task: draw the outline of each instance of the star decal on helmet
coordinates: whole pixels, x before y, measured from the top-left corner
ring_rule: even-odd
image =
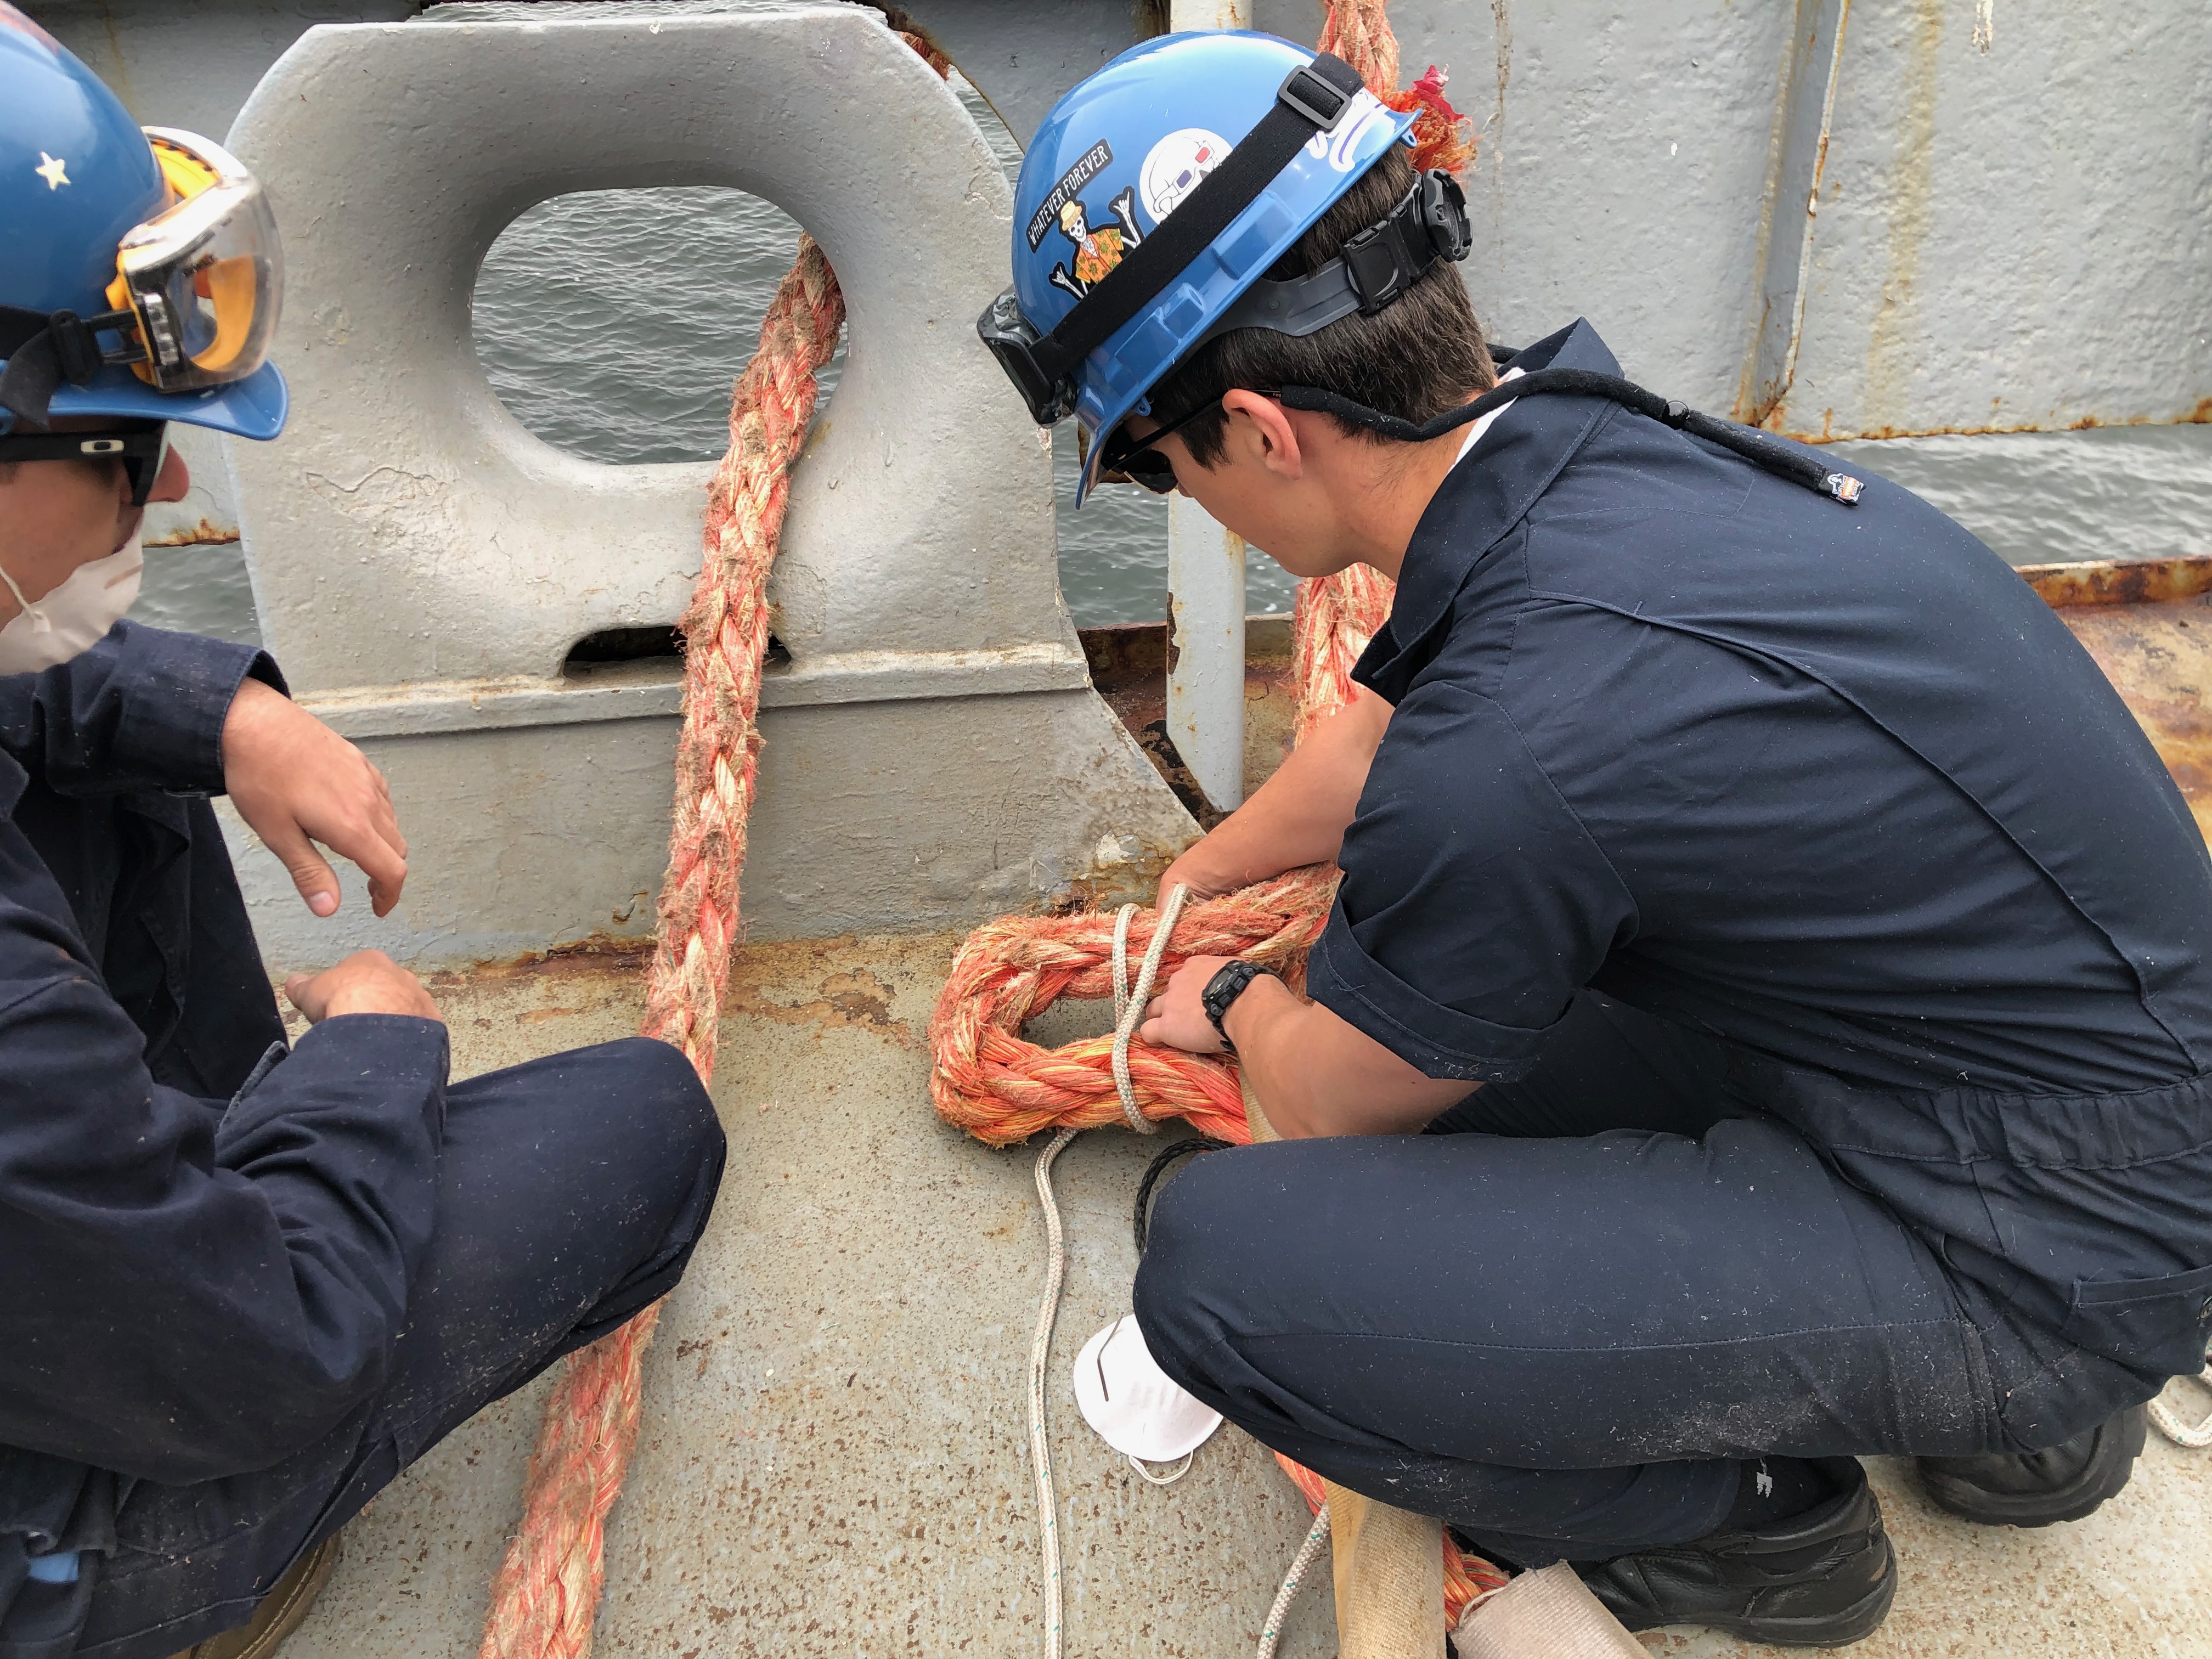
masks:
[[[72,182],[65,173],[65,160],[54,157],[41,150],[41,164],[32,170],[45,179],[51,191]]]

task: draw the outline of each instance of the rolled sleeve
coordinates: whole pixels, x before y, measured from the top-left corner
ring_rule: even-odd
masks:
[[[1497,1024],[1432,1000],[1376,961],[1360,946],[1340,905],[1334,909],[1323,934],[1312,949],[1308,965],[1307,991],[1314,999],[1431,1078],[1502,1083],[1518,1079],[1532,1067],[1552,1027],[1528,1028]]]
[[[1635,906],[1626,889],[1496,702],[1462,684],[1434,680],[1417,686],[1395,709],[1340,855],[1345,876],[1330,919],[1308,963],[1308,991],[1319,1002],[1431,1077],[1486,1082],[1511,1080],[1527,1072],[1575,995],[1614,949],[1635,933]]]

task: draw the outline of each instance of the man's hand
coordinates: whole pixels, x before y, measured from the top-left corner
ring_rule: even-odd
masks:
[[[1176,1048],[1196,1054],[1214,1054],[1224,1051],[1218,1034],[1204,1010],[1202,994],[1209,981],[1231,959],[1224,957],[1203,957],[1189,958],[1169,980],[1164,991],[1152,997],[1137,1036],[1147,1044]]]
[[[284,985],[286,997],[313,1024],[337,1015],[370,1013],[399,1015],[443,1021],[439,1010],[421,982],[383,952],[371,950],[356,952],[317,975],[293,975]]]
[[[1431,1079],[1322,1005],[1300,997],[1273,975],[1260,975],[1231,1004],[1225,1020],[1240,1059],[1244,1079],[1261,1103],[1276,1132],[1285,1139],[1333,1135],[1413,1133],[1479,1085],[1464,1081]],[[1202,992],[1229,958],[1206,957],[1189,958],[1149,1004],[1138,1036],[1146,1042],[1202,1054],[1224,1052],[1219,1035],[1204,1011]]]
[[[224,723],[222,747],[226,788],[240,817],[289,870],[300,893],[317,916],[332,915],[339,905],[338,879],[315,848],[316,842],[356,864],[368,877],[374,914],[386,916],[398,902],[406,877],[406,848],[383,776],[358,749],[269,685],[249,678],[240,688]]]

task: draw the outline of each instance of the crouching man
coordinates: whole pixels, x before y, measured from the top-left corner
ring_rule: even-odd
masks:
[[[1394,611],[1354,671],[1358,694],[1164,878],[1209,895],[1326,859],[1345,875],[1302,996],[1245,964],[1194,960],[1153,1004],[1143,1038],[1200,1053],[1233,1048],[1283,1141],[1201,1158],[1162,1196],[1135,1291],[1136,1318],[1168,1375],[1269,1445],[1352,1490],[1443,1519],[1509,1564],[1570,1562],[1631,1627],[1703,1623],[1760,1642],[1835,1644],[1866,1635],[1889,1607],[1897,1566],[1858,1455],[1911,1454],[1934,1502],[1973,1521],[2035,1525],[2084,1516],[2124,1485],[2161,1380],[2202,1365],[2212,1305],[2212,865],[2184,801],[2129,711],[2036,594],[1971,536],[1902,489],[1838,476],[1817,452],[1693,416],[1631,385],[1587,324],[1493,362],[1453,266],[1468,232],[1450,181],[1411,170],[1393,122],[1334,61],[1251,35],[1176,36],[1128,53],[1062,100],[1024,159],[1015,225],[1071,189],[1109,197],[1203,134],[1229,159],[1141,224],[1142,243],[1073,300],[1048,280],[1051,232],[1014,238],[1016,285],[981,325],[1041,420],[1072,411],[1088,431],[1090,473],[1180,490],[1301,577],[1364,563],[1397,580]]]
[[[320,915],[337,908],[338,885],[315,842],[360,866],[380,915],[399,900],[407,851],[380,775],[362,754],[287,699],[276,665],[259,652],[118,622],[137,589],[143,507],[185,493],[185,468],[162,441],[172,420],[265,440],[283,424],[283,382],[259,357],[276,306],[273,234],[252,185],[219,150],[179,134],[144,135],[104,87],[18,11],[0,11],[0,1652],[27,1659],[266,1654],[300,1617],[350,1515],[462,1421],[671,1290],[709,1217],[725,1142],[705,1091],[677,1050],[641,1038],[576,1051],[449,1085],[447,1032],[423,986],[382,955],[366,951],[285,988],[313,1026],[289,1049],[208,795],[225,791]]]

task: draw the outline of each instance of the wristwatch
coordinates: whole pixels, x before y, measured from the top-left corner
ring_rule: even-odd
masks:
[[[1274,971],[1255,963],[1239,960],[1228,963],[1210,980],[1200,995],[1203,1009],[1219,1036],[1224,1049],[1233,1055],[1237,1051],[1225,1031],[1224,1019],[1231,1006],[1255,979],[1262,975],[1273,975]]]

